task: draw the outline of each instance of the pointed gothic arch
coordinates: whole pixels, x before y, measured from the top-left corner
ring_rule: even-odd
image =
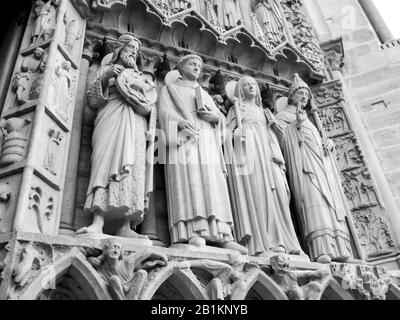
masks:
[[[72,252],[67,254],[57,261],[49,268],[49,272],[43,272],[30,284],[21,297],[22,300],[36,300],[46,291],[50,288],[52,289],[52,283],[55,284],[55,282],[60,280],[67,275],[69,279],[73,279],[89,300],[111,300],[112,298],[108,292],[106,284],[104,281],[80,252],[73,250]],[[83,294],[76,294],[79,296]]]
[[[197,280],[196,276],[188,269],[181,269],[176,266],[174,261],[166,267],[161,269],[153,276],[151,278],[143,290],[139,300],[168,300],[172,299],[193,300],[209,300],[208,296],[205,290]]]
[[[247,300],[251,299],[274,300],[288,300],[287,296],[284,293],[275,283],[270,277],[260,270],[256,270],[246,281],[246,287],[238,287],[234,289],[231,296],[231,300]]]
[[[320,295],[320,299],[318,300],[356,300],[354,296],[348,291],[344,289],[343,288],[338,281],[332,278],[328,281],[324,285]]]

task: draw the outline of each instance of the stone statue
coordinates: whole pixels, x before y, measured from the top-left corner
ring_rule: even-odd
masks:
[[[45,52],[43,48],[38,47],[34,50],[33,55],[28,56],[23,59],[20,71],[16,73],[13,79],[13,88],[16,93],[17,100],[17,104],[21,105],[27,102],[30,98],[30,89],[34,78],[33,74],[43,72],[45,67],[46,61],[46,57]]]
[[[102,233],[105,217],[110,223],[106,225],[109,233],[114,231],[116,236],[135,238],[147,238],[136,233],[132,229],[143,221],[144,214],[149,204],[149,196],[152,191],[153,171],[152,147],[154,147],[154,133],[156,122],[156,113],[154,105],[156,100],[156,95],[153,84],[138,70],[136,63],[140,47],[140,41],[131,35],[127,34],[120,37],[115,51],[105,57],[97,77],[87,92],[87,104],[89,108],[97,112],[92,141],[92,168],[85,206],[85,210],[94,214],[93,222],[91,226],[80,229],[77,233]]]
[[[202,246],[206,241],[224,248],[236,250],[246,254],[248,249],[234,242],[232,234],[233,224],[232,213],[226,179],[226,170],[222,150],[222,144],[225,134],[225,118],[219,111],[212,98],[197,82],[203,66],[203,60],[198,55],[189,55],[182,58],[179,63],[179,71],[182,77],[162,88],[159,106],[160,123],[165,135],[168,148],[167,153],[166,180],[169,216],[169,224],[172,243],[186,243]]]
[[[245,257],[238,254],[229,254],[229,264],[211,260],[199,260],[187,261],[180,263],[179,268],[197,268],[205,270],[212,274],[213,278],[206,287],[208,293],[211,300],[222,300],[229,299],[234,290],[239,287],[244,288],[245,286],[242,274],[245,263]]]
[[[108,285],[111,294],[114,299],[121,300],[137,300],[139,297],[144,286],[148,274],[146,270],[150,270],[154,268],[166,266],[168,259],[166,256],[146,250],[146,251],[137,252],[128,256],[124,256],[121,243],[114,239],[109,239],[104,246],[103,252],[98,258],[90,257],[88,260],[100,274]]]
[[[60,65],[56,67],[55,72],[57,78],[56,79],[54,85],[53,105],[60,111],[62,115],[66,118],[68,117],[68,112],[67,108],[69,103],[69,91],[72,81],[72,77],[70,73],[71,67],[71,63],[68,61],[63,61]]]
[[[346,202],[341,185],[341,178],[337,167],[336,158],[333,152],[335,147],[334,142],[326,138],[322,128],[318,129],[310,120],[306,113],[311,97],[311,91],[307,84],[296,74],[289,94],[288,106],[276,116],[282,129],[281,142],[282,149],[286,160],[290,185],[297,215],[300,219],[304,237],[308,245],[311,258],[320,263],[329,263],[333,260],[344,261],[352,256],[349,232],[346,223]]]
[[[254,9],[254,13],[262,29],[268,40],[272,42],[276,46],[282,43],[285,39],[284,26],[283,24],[284,18],[279,7],[280,5],[279,1],[275,0],[252,0],[252,5]]]
[[[35,3],[34,10],[35,20],[33,26],[31,40],[32,45],[36,44],[37,42],[41,40],[45,41],[48,40],[55,28],[56,20],[56,10],[51,3],[51,1],[46,2],[43,0],[36,0]]]
[[[271,257],[271,266],[273,271],[272,278],[275,282],[285,293],[290,300],[318,300],[323,288],[322,283],[326,280],[329,275],[329,272],[325,270],[307,271],[303,271],[295,270],[290,267],[288,258],[283,255],[279,255]],[[303,283],[308,280],[307,284],[300,286],[299,283]]]
[[[242,13],[239,2],[238,0],[211,0],[212,6],[216,12],[219,19],[224,27],[228,30],[233,28],[241,24],[242,24]]]
[[[228,113],[227,122],[229,133],[225,149],[225,154],[229,172],[228,180],[232,198],[236,229],[238,243],[246,244],[251,255],[265,255],[267,251],[281,252],[298,255],[302,253],[291,218],[291,214],[289,206],[290,198],[290,193],[285,174],[286,170],[284,160],[277,137],[274,131],[277,127],[277,121],[269,109],[263,109],[259,87],[255,79],[245,76],[238,81],[235,92],[235,105]]]

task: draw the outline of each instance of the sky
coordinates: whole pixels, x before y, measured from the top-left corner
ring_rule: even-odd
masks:
[[[398,39],[400,39],[400,0],[373,0],[376,6],[380,12],[383,18],[386,22],[389,28],[392,32],[394,37]]]

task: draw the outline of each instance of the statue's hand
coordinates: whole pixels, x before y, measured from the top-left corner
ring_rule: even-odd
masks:
[[[218,114],[215,113],[210,111],[199,111],[201,110],[197,111],[197,114],[199,118],[210,123],[217,123],[219,122],[219,118]]]
[[[198,128],[191,122],[186,120],[181,120],[180,122],[179,120],[178,126],[179,130],[183,133],[182,134],[188,135],[187,136],[195,138],[197,140],[199,136]]]
[[[326,153],[328,153],[333,152],[335,148],[335,144],[331,139],[327,139],[325,143],[324,142],[323,147]]]
[[[297,124],[299,128],[307,118],[305,111],[299,106],[297,109],[296,113],[297,119]]]
[[[103,73],[102,78],[102,80],[106,81],[114,77],[116,77],[120,75],[124,69],[124,67],[120,65],[116,64],[115,64],[111,66]]]

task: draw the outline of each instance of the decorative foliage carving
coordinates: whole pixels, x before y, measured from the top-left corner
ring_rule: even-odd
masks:
[[[315,94],[314,94],[316,102],[321,105],[329,104],[332,103],[336,103],[343,100],[343,91],[341,83],[337,83],[336,85],[327,87],[326,86],[319,88]]]
[[[41,233],[44,233],[43,220],[50,220],[54,214],[55,206],[55,201],[53,197],[48,195],[39,187],[32,187],[31,192],[29,196],[29,209],[31,209],[35,212],[37,220],[37,225]]]
[[[351,203],[352,210],[357,210],[372,207],[381,204],[376,193],[375,188],[371,180],[371,176],[367,168],[362,169],[344,172],[342,173],[343,181],[343,186],[346,196]]]
[[[331,271],[334,277],[338,278],[341,282],[342,287],[346,290],[355,290],[366,300],[386,300],[386,294],[389,290],[390,278],[385,268],[384,267],[363,265],[336,263],[331,263]]]
[[[341,136],[333,139],[335,143],[336,147],[336,153],[339,166],[341,169],[341,171],[347,171],[360,168],[360,167],[364,166],[363,156],[362,155],[361,150],[356,138],[353,134],[350,134],[345,136]]]
[[[351,128],[346,115],[343,108],[339,103],[334,105],[323,108],[320,108],[318,111],[320,118],[328,136],[330,138],[336,137],[350,132]]]
[[[390,234],[387,223],[383,217],[377,216],[373,209],[369,208],[358,211],[353,212],[353,216],[355,221],[355,224],[360,242],[365,249],[367,253],[370,258],[387,254],[392,252],[395,246]]]

